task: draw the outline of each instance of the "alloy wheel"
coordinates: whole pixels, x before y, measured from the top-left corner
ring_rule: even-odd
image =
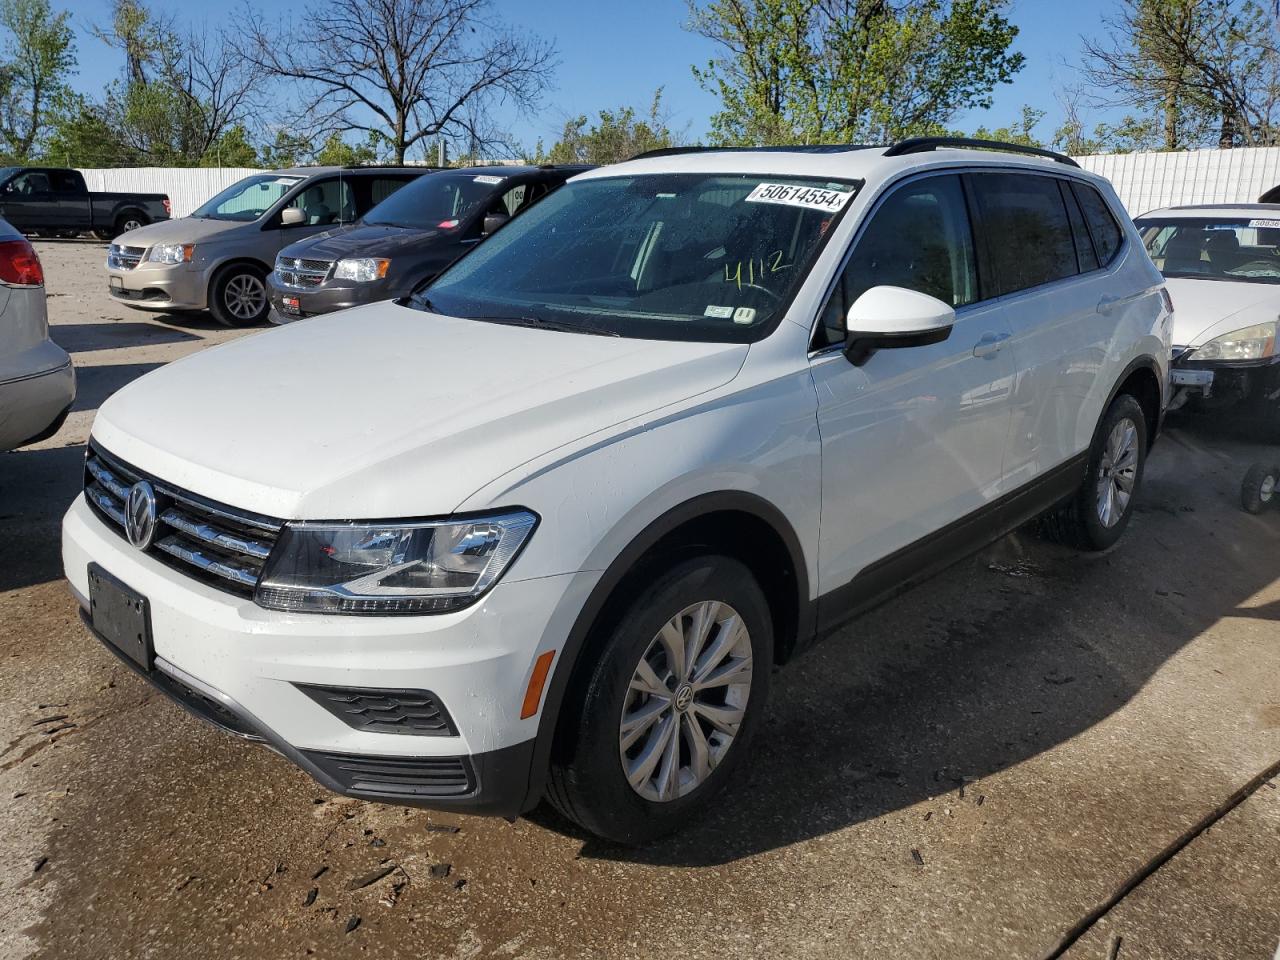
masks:
[[[241,321],[255,320],[266,306],[266,293],[263,281],[253,274],[243,273],[232,277],[226,284],[223,295],[224,303],[229,313]]]
[[[122,234],[133,230],[140,229],[144,224],[140,221],[136,219],[127,219],[123,224]]]
[[[1115,423],[1108,437],[1099,466],[1097,482],[1097,509],[1100,522],[1107,528],[1114,527],[1125,516],[1136,482],[1139,455],[1137,425],[1126,416]]]
[[[648,801],[667,802],[688,794],[704,783],[732,746],[744,718],[751,689],[753,664],[750,634],[740,614],[731,605],[716,601],[705,601],[688,606],[664,624],[649,645],[633,673],[623,705],[619,729],[619,750],[623,771],[633,790]]]

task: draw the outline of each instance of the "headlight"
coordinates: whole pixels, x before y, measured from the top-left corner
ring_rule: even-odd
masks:
[[[1196,360],[1244,361],[1263,359],[1274,355],[1277,321],[1270,321],[1233,331],[1218,337],[1192,351],[1190,358]]]
[[[360,282],[371,282],[386,277],[391,260],[383,258],[354,258],[338,260],[334,275],[335,279],[345,279]]]
[[[254,599],[265,608],[289,611],[351,614],[420,614],[445,612],[470,605],[495,583],[528,539],[537,522],[537,516],[524,510],[475,518],[380,524],[303,522],[287,525],[267,562]]]
[[[146,256],[147,261],[168,264],[178,264],[191,261],[194,253],[194,244],[158,244],[151,247]]]

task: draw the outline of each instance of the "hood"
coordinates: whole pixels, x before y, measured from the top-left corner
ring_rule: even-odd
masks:
[[[1167,278],[1166,283],[1174,307],[1174,327],[1171,340],[1175,346],[1198,346],[1216,337],[1240,328],[1280,317],[1280,285],[1183,278]]]
[[[350,227],[325,232],[290,245],[282,251],[281,256],[334,260],[350,257],[392,255],[405,247],[418,248],[441,236],[442,231],[383,225],[357,224]]]
[[[399,518],[450,514],[475,491],[525,462],[575,440],[718,387],[734,378],[748,353],[745,345],[638,340],[529,329],[439,316],[385,302],[312,319],[243,338],[169,364],[127,385],[102,405],[92,435],[115,455],[168,482],[230,505],[286,519]]]
[[[247,222],[184,217],[177,219],[159,221],[120,235],[112,243],[146,248],[158,243],[183,243],[198,242],[229,231],[249,226]]]

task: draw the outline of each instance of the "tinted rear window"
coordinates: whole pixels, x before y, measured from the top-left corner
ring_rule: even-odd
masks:
[[[1095,188],[1077,182],[1073,187],[1091,232],[1099,258],[1104,266],[1110,263],[1120,248],[1123,236],[1122,230],[1103,198]]]
[[[1056,178],[1027,174],[997,173],[979,173],[972,175],[975,198],[981,214],[990,264],[989,295],[1004,295],[1075,275],[1078,271],[1076,252],[1064,201]]]

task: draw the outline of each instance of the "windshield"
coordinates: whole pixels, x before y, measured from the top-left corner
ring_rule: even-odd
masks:
[[[364,218],[366,224],[399,226],[428,230],[454,228],[499,188],[506,178],[494,175],[429,174],[407,185],[373,208]]]
[[[305,178],[301,176],[287,176],[268,174],[251,176],[238,181],[218,194],[194,211],[193,217],[209,219],[250,222],[256,220],[279,201],[286,193]]]
[[[412,304],[443,314],[481,319],[531,321],[637,338],[749,343],[766,335],[784,314],[835,220],[858,190],[856,183],[746,175],[663,174],[572,181],[513,221],[414,296]]]
[[[1151,259],[1166,277],[1276,284],[1280,284],[1280,217],[1240,219],[1142,219],[1135,222]]]

